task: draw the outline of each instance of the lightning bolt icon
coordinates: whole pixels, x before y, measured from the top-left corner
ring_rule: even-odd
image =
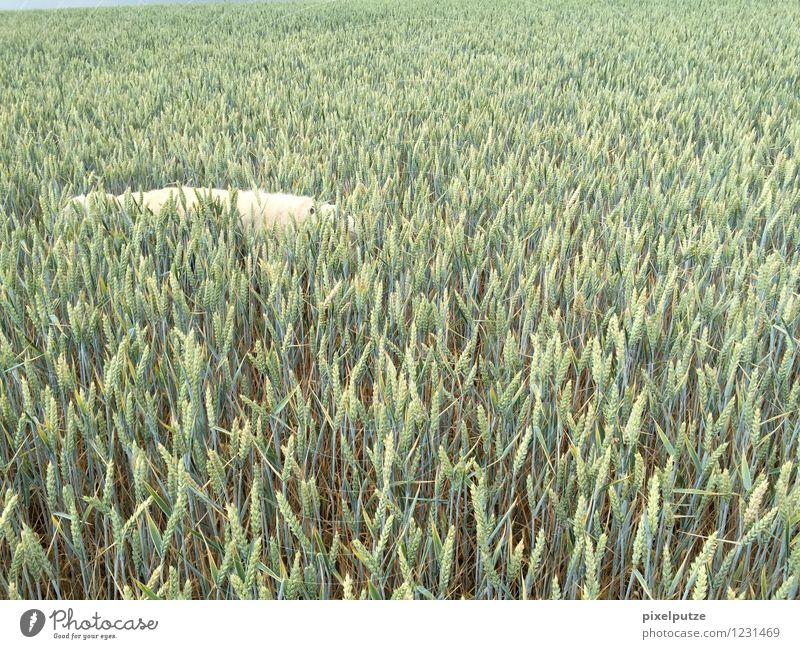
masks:
[[[31,631],[36,623],[38,616],[36,612],[32,612],[29,621],[29,631]]]

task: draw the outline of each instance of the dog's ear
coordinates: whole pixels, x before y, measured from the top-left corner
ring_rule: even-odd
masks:
[[[330,217],[334,217],[337,213],[337,206],[329,202],[325,201],[319,205],[319,211],[320,215],[327,218]]]

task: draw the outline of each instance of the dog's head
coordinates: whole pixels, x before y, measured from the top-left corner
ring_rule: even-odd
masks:
[[[327,201],[319,204],[319,212],[321,217],[333,220],[343,217],[337,205]],[[355,235],[355,221],[352,216],[348,214],[345,216],[349,234],[352,239]]]

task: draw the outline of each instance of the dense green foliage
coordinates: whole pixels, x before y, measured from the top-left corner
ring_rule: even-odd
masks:
[[[800,584],[800,170],[800,5],[793,2],[404,2],[365,0],[310,4],[135,8],[0,15],[0,390],[0,595],[9,597],[382,598],[796,598]],[[154,215],[131,204],[61,214],[66,197],[100,187],[116,193],[176,183],[262,188],[335,199],[359,224],[352,244],[338,221],[287,233],[242,231],[233,215],[210,205],[181,220],[172,207]]]

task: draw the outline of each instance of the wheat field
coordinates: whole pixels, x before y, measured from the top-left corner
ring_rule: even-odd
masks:
[[[346,1],[0,13],[0,364],[0,598],[254,599],[795,599],[800,591],[800,62],[800,5],[789,0],[676,1]],[[63,211],[67,197],[93,190],[133,192],[171,184],[290,191],[334,202],[357,223],[352,242],[341,219],[286,232],[243,230],[233,211],[205,203],[182,219],[173,205],[154,215],[133,203]]]

